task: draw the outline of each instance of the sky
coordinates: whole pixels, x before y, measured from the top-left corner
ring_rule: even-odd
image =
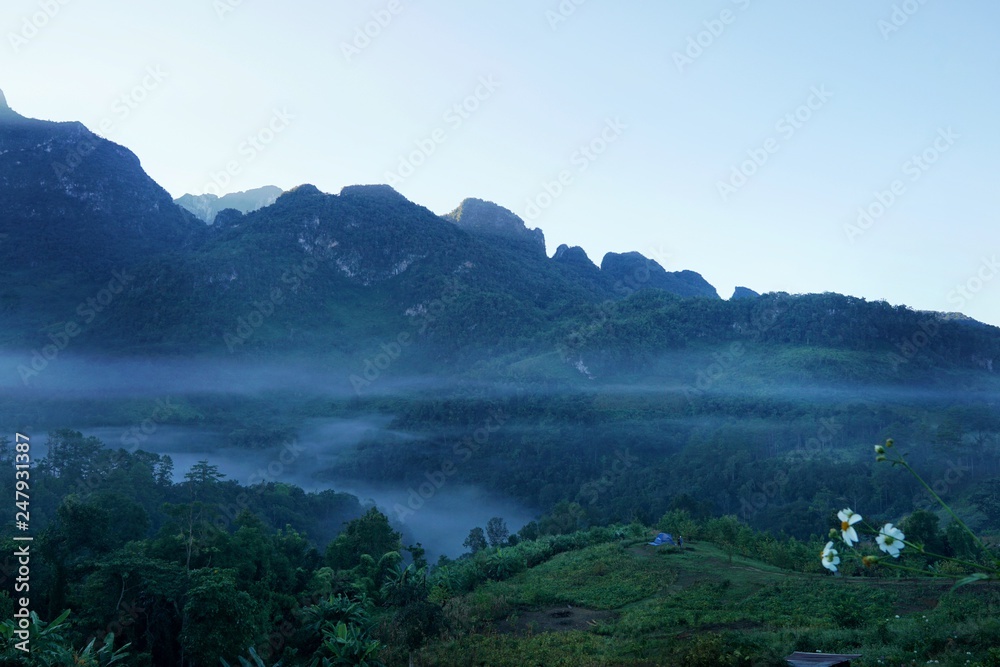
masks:
[[[508,0],[502,3],[414,0],[315,1],[195,0],[113,2],[109,0],[7,0],[0,24],[0,86],[14,110],[34,118],[78,121],[138,154],[146,171],[173,195],[234,192],[270,184],[288,188],[308,182],[331,194],[357,183],[390,183],[407,198],[443,215],[469,196],[495,201],[544,231],[550,255],[560,244],[581,245],[598,265],[606,252],[639,251],[671,270],[697,270],[727,299],[738,284],[762,292],[837,292],[930,310],[957,311],[1000,326],[1000,251],[992,202],[1000,145],[997,117],[1000,5],[986,0],[847,0],[837,3],[646,0]]]

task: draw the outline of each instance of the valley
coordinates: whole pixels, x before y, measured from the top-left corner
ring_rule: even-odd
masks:
[[[632,252],[608,252],[597,265],[582,248],[563,244],[549,257],[544,234],[496,203],[471,198],[440,216],[385,185],[355,185],[330,195],[311,185],[173,200],[143,169],[134,153],[75,124],[23,118],[3,103],[0,125],[0,440],[30,433],[39,462],[33,481],[35,617],[26,621],[34,638],[64,660],[82,655],[89,639],[105,643],[102,666],[122,651],[137,665],[213,664],[267,654],[268,664],[480,664],[779,665],[787,652],[859,649],[867,654],[857,665],[900,664],[912,654],[948,664],[996,664],[996,582],[978,580],[954,591],[933,580],[995,572],[1000,470],[1000,329],[964,316],[832,293],[796,294],[739,289],[725,301],[701,274]],[[907,573],[844,564],[841,580],[828,579],[819,555],[844,506],[902,526],[929,551],[910,546]],[[924,483],[876,460],[872,447],[891,438],[906,444],[907,464],[925,472]],[[72,169],[52,169],[51,160],[83,142],[91,147]],[[685,549],[648,547],[657,530],[684,532]],[[14,624],[0,626],[0,651],[9,658]],[[14,477],[0,478],[0,490],[13,496]],[[17,537],[9,524],[0,535],[9,548]]]

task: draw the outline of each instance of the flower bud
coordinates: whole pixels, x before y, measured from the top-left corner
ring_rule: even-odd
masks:
[[[876,454],[883,455],[886,453],[885,447],[881,445],[875,445],[874,449],[875,449]]]
[[[879,557],[870,555],[862,557],[862,562],[865,567],[872,567],[879,562]]]
[[[890,448],[894,445],[894,440],[892,438],[888,438],[890,439],[887,439],[885,444],[886,448]]]

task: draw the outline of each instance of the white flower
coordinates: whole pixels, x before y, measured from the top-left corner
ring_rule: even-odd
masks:
[[[853,544],[859,541],[857,533],[853,526],[855,524],[862,521],[862,516],[854,512],[850,509],[844,509],[838,513],[838,517],[841,521],[841,531],[843,539],[848,546],[853,546]]]
[[[905,538],[905,534],[891,523],[887,523],[881,530],[876,539],[880,549],[898,559],[900,551],[906,545],[902,542]]]
[[[821,554],[821,558],[823,566],[833,572],[837,571],[840,560],[838,551],[833,548],[835,544],[831,541],[826,544],[826,545]]]

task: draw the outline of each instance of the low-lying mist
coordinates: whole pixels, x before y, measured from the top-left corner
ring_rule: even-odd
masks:
[[[393,366],[359,393],[351,387],[352,363],[292,356],[260,362],[230,358],[108,358],[61,355],[24,382],[20,371],[31,359],[30,353],[0,352],[0,435],[12,436],[15,429],[28,429],[36,438],[35,457],[44,455],[44,432],[69,427],[100,438],[109,448],[147,451],[172,457],[177,482],[199,460],[208,460],[230,479],[245,485],[280,481],[311,491],[330,489],[355,495],[378,506],[403,533],[406,544],[422,543],[430,557],[460,555],[470,529],[502,516],[512,533],[563,499],[582,503],[601,520],[627,520],[641,510],[654,519],[675,492],[693,490],[718,467],[712,455],[729,462],[731,473],[698,496],[711,507],[731,511],[738,506],[756,471],[799,451],[804,459],[834,451],[861,461],[886,426],[894,433],[929,434],[950,418],[970,432],[1000,430],[992,416],[999,395],[994,377],[922,384],[821,381],[794,374],[767,375],[760,364],[765,355],[718,360],[708,354],[672,352],[644,375],[594,376],[535,382],[511,377],[471,380],[472,374],[411,375]],[[649,476],[640,509],[635,484]]]
[[[174,482],[180,482],[195,463],[206,459],[229,479],[247,487],[261,483],[287,483],[311,491],[333,490],[353,494],[363,502],[376,505],[403,535],[405,545],[421,543],[432,561],[442,554],[455,558],[467,550],[461,545],[473,527],[484,527],[489,519],[496,516],[503,517],[512,533],[534,518],[534,513],[522,505],[461,481],[460,474],[453,477],[430,471],[422,484],[378,483],[338,474],[338,462],[365,438],[391,436],[398,439],[417,439],[414,435],[385,429],[390,419],[380,414],[362,418],[312,420],[302,425],[298,435],[267,448],[251,450],[226,446],[224,436],[219,432],[203,428],[162,425],[147,433],[137,432],[133,424],[80,429],[85,435],[100,438],[109,448],[139,450],[170,456],[174,464]]]

